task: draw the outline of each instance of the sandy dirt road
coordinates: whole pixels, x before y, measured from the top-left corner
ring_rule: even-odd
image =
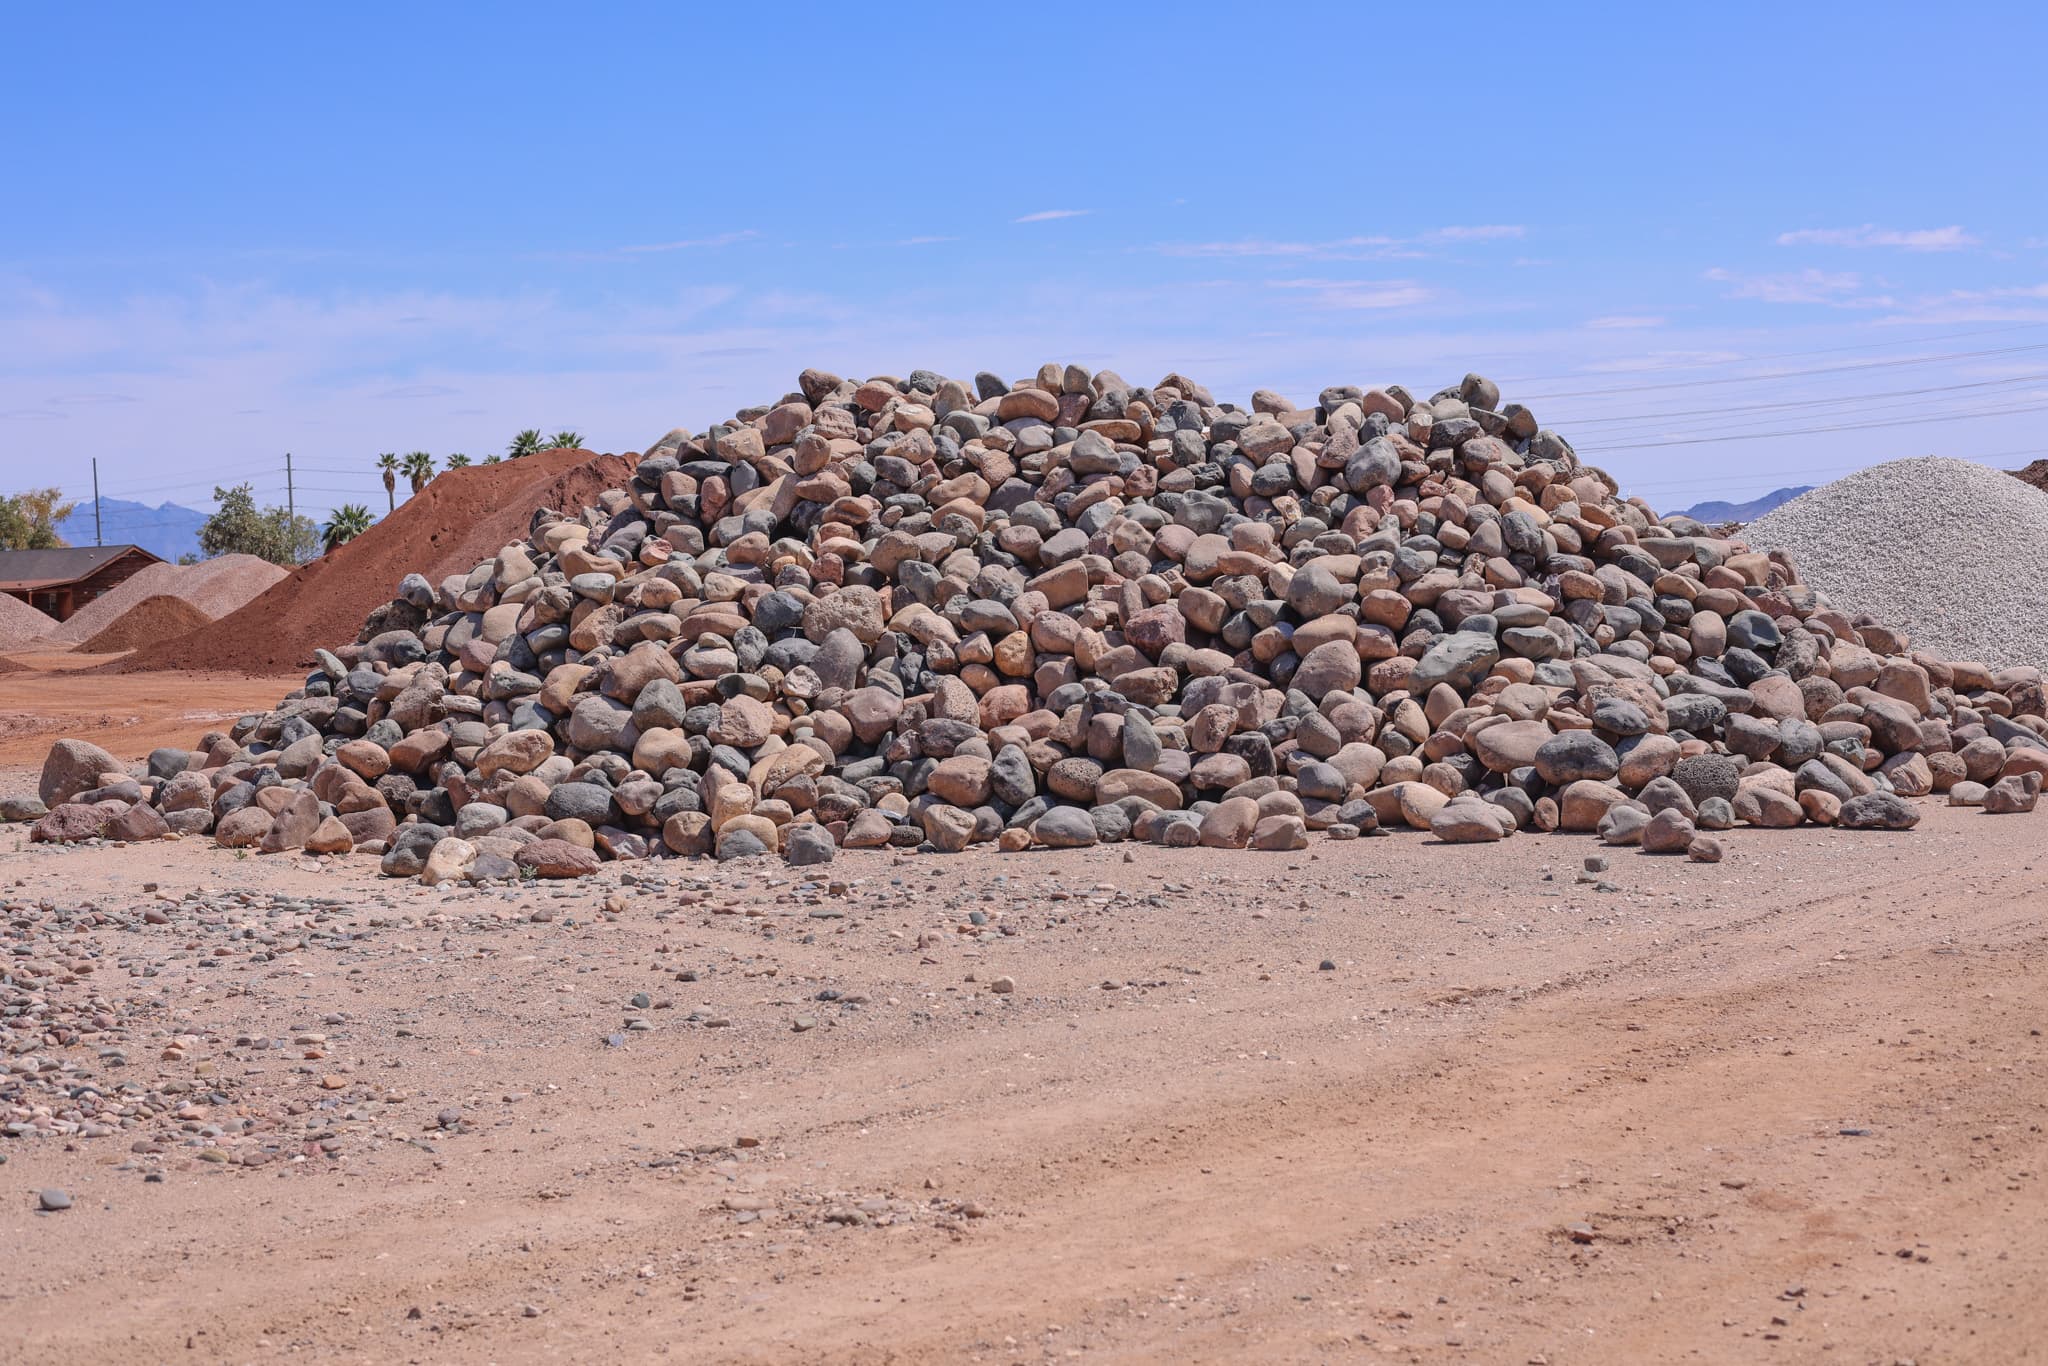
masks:
[[[1613,851],[1605,889],[1575,879],[1592,841],[1543,835],[1447,850],[1405,834],[1278,856],[1109,848],[1048,856],[847,854],[814,882],[780,866],[620,865],[577,887],[446,893],[376,879],[372,860],[233,859],[193,841],[115,852],[37,850],[0,831],[0,870],[16,976],[58,961],[44,998],[98,1002],[72,1041],[31,1051],[65,1087],[130,1085],[169,1104],[102,1135],[0,1138],[0,1226],[14,1271],[0,1290],[0,1358],[12,1361],[855,1361],[2002,1362],[2038,1359],[2048,1324],[2044,1122],[2048,1122],[2048,853],[2033,822],[1932,806],[1912,834],[1738,831],[1719,866]],[[35,1212],[48,1187],[73,1197],[64,1213]]]

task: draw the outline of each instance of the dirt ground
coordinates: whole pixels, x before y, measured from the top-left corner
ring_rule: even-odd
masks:
[[[30,848],[20,827],[0,829],[9,982],[31,982],[77,1026],[2,1061],[49,1097],[132,1088],[178,1105],[119,1120],[0,1139],[0,1360],[939,1362],[977,1361],[2010,1362],[2039,1359],[2047,1329],[2048,827],[1931,804],[1911,834],[1736,830],[1725,863],[1698,866],[1544,834],[1448,849],[1412,833],[1266,855],[1114,847],[1049,855],[846,853],[827,870],[674,862],[615,866],[579,885],[450,892],[378,879],[373,859],[236,858],[196,840],[114,850]],[[159,743],[145,676],[134,698],[116,752]],[[19,767],[0,770],[0,792],[33,785]],[[73,1207],[36,1212],[51,1187]]]
[[[89,739],[123,758],[143,758],[155,746],[190,746],[208,729],[222,729],[239,714],[273,707],[284,694],[303,684],[303,676],[256,678],[230,673],[157,673],[118,675],[96,672],[97,668],[122,656],[54,652],[9,654],[34,672],[0,674],[0,767],[38,767],[53,740],[66,735]]]

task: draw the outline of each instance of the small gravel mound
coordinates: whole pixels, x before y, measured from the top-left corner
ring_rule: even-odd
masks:
[[[126,579],[113,589],[88,603],[51,631],[57,640],[75,644],[85,642],[103,633],[148,599],[171,595],[189,604],[202,619],[194,626],[202,626],[237,609],[287,575],[286,569],[249,554],[227,554],[191,565],[153,564]],[[134,648],[133,644],[109,648]]]
[[[209,624],[212,618],[182,597],[171,594],[160,594],[143,599],[103,630],[83,642],[78,649],[85,654],[112,653],[139,648],[191,632]]]
[[[2001,470],[1943,457],[1920,457],[1874,466],[1809,492],[1751,523],[1743,534],[1754,549],[1787,552],[1804,581],[1850,615],[1867,614],[1905,627],[1916,646],[1950,658],[2004,665],[2048,666],[2048,602],[2037,577],[2048,562],[2048,495]]]

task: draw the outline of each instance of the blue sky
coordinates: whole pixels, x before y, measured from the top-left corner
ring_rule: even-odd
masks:
[[[600,449],[625,450],[781,395],[806,364],[848,373],[1031,371],[1046,360],[1112,366],[1139,383],[1178,368],[1238,402],[1263,385],[1308,401],[1325,383],[1399,383],[1429,391],[1477,368],[1660,506],[1752,493],[1906,455],[1944,453],[2015,466],[2048,450],[2048,194],[2037,66],[2048,26],[2038,6],[1288,6],[377,6],[16,9],[5,150],[13,211],[0,228],[0,490],[52,481],[86,492],[95,455],[108,496],[204,504],[213,485],[246,479],[281,501],[284,450],[301,466],[302,508],[383,499],[370,463],[379,450],[488,453],[524,426],[579,429]]]

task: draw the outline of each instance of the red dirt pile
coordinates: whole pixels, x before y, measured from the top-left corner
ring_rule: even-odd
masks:
[[[2037,459],[2024,468],[2010,472],[2016,477],[2038,489],[2048,493],[2048,459]]]
[[[143,599],[107,627],[79,645],[80,652],[89,654],[121,652],[187,636],[210,625],[213,619],[191,603],[174,594],[160,594]]]
[[[389,601],[399,581],[409,572],[422,572],[431,580],[467,571],[496,555],[507,542],[526,539],[533,511],[546,506],[571,514],[631,477],[633,458],[560,449],[517,460],[446,471],[355,540],[293,572],[241,608],[192,633],[141,649],[112,667],[118,671],[231,669],[253,674],[286,672],[310,665],[314,649],[354,640],[370,610]]]

